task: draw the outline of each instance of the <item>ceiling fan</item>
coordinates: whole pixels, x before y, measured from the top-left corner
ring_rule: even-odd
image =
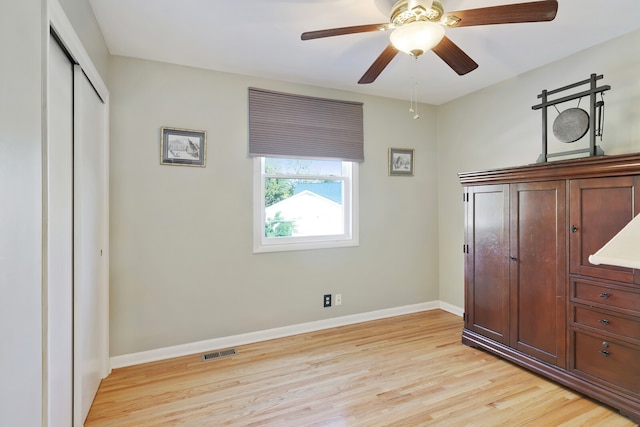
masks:
[[[393,5],[389,22],[385,23],[352,26],[305,32],[301,36],[301,40],[308,40],[349,34],[393,30],[390,36],[390,42],[357,83],[362,84],[373,83],[400,50],[417,58],[430,49],[459,75],[467,74],[477,68],[478,64],[445,35],[445,28],[453,28],[486,25],[550,21],[555,18],[558,6],[557,0],[544,0],[457,11],[446,13],[440,1],[436,0],[397,0]]]

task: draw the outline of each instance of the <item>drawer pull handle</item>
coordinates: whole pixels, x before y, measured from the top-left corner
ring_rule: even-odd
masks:
[[[609,325],[610,321],[609,323],[609,320],[605,319],[600,319],[599,321],[601,324],[607,326],[605,325]]]
[[[578,230],[578,228],[574,225],[571,226],[571,231],[572,233],[576,233]]]
[[[604,357],[609,357],[610,353],[606,350],[600,350],[601,355]]]
[[[607,299],[610,297],[610,294],[606,292],[605,292],[598,295],[602,298]]]

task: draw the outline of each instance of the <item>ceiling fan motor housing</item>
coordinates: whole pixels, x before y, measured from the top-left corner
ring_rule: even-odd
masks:
[[[444,13],[444,10],[440,1],[436,0],[399,0],[393,5],[390,21],[396,28],[408,23],[418,21],[425,21],[438,22]]]

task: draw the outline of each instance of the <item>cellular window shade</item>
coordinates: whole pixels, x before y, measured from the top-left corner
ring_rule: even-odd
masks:
[[[363,112],[362,103],[312,97],[276,92],[249,87],[249,155],[263,157],[296,157],[322,159],[334,159],[358,162],[364,162],[363,139]]]

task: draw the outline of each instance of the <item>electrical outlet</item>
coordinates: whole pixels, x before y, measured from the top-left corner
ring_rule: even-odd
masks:
[[[337,306],[342,305],[342,294],[335,294],[335,299],[334,299],[336,307]]]
[[[332,303],[332,295],[330,294],[325,294],[323,298],[323,303],[325,308],[327,307],[331,307]]]

